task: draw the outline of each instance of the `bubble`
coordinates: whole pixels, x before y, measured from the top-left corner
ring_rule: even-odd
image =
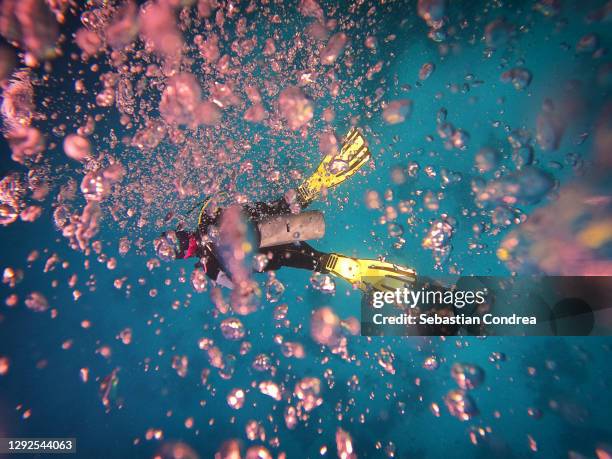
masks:
[[[377,191],[371,190],[367,192],[366,193],[365,200],[367,208],[370,209],[379,209],[382,207],[382,203],[380,199],[380,197]]]
[[[139,21],[141,34],[148,44],[159,57],[167,61],[169,65],[176,63],[181,56],[181,51],[183,47],[183,42],[181,33],[177,28],[175,17],[171,4],[164,2],[148,2],[145,8],[141,8],[139,14]]]
[[[280,93],[279,100],[279,109],[281,114],[292,130],[297,130],[308,123],[313,117],[314,111],[314,107],[311,101],[303,92],[299,87],[291,86],[285,89]]]
[[[13,203],[6,202],[2,202],[0,205],[0,225],[6,226],[11,224],[16,221],[19,215],[19,209],[15,208]]]
[[[155,457],[161,459],[199,459],[198,455],[193,448],[191,448],[188,444],[181,442],[170,442],[164,444],[160,449],[159,453],[156,454]]]
[[[206,273],[201,267],[196,267],[192,272],[190,277],[190,281],[193,288],[197,293],[201,293],[206,291],[208,282],[207,278]]]
[[[114,105],[115,101],[115,93],[112,88],[106,88],[99,92],[96,96],[96,104],[100,107],[110,107]]]
[[[313,289],[323,292],[321,293],[331,294],[331,295],[335,294],[336,288],[335,282],[332,277],[328,275],[315,272],[310,278],[310,283]]]
[[[15,161],[22,164],[27,160],[36,160],[37,156],[43,152],[45,147],[45,142],[41,133],[38,129],[31,127],[23,127],[22,126],[11,129],[6,135],[7,140],[11,148],[12,152],[11,158]]]
[[[340,345],[342,338],[342,331],[340,325],[340,321],[338,317],[331,308],[326,307],[317,310],[312,314],[311,323],[311,335],[314,341],[320,344],[326,345],[330,347],[335,347]]]
[[[201,90],[195,76],[189,73],[182,73],[171,78],[163,92],[159,107],[160,114],[169,124],[180,125],[189,125],[194,124],[196,117],[196,111],[200,105],[201,101]]]
[[[534,166],[525,166],[519,170],[511,173],[503,177],[487,182],[485,186],[476,190],[476,200],[482,206],[495,204],[512,205],[519,203],[533,204],[542,200],[554,186],[554,181],[552,176],[548,173]]]
[[[144,127],[136,133],[132,139],[132,145],[143,150],[152,150],[156,148],[164,138],[166,134],[166,129],[162,123],[158,121],[148,120]]]
[[[119,337],[123,344],[128,345],[131,343],[132,339],[132,331],[130,328],[126,328],[120,332]]]
[[[298,6],[298,10],[303,16],[308,17],[312,17],[318,20],[319,22],[323,22],[324,18],[324,14],[323,10],[320,5],[316,0],[300,0]]]
[[[274,272],[270,271],[268,279],[266,283],[266,298],[270,303],[274,303],[278,302],[281,298],[285,290],[285,285],[275,277]]]
[[[74,134],[70,134],[64,138],[64,152],[68,157],[77,161],[83,161],[89,158],[91,154],[91,147],[90,143],[88,139],[82,136]]]
[[[266,354],[258,354],[254,359],[252,364],[252,368],[257,371],[261,372],[271,370],[272,366],[270,357]]]
[[[498,157],[497,152],[491,148],[485,147],[478,151],[475,157],[476,166],[479,172],[482,173],[489,172],[493,170],[497,167]]]
[[[281,344],[281,351],[284,357],[293,357],[301,359],[305,357],[305,352],[304,347],[299,343],[288,342],[286,341]]]
[[[120,407],[122,403],[118,396],[119,377],[118,376],[119,369],[117,367],[108,375],[104,377],[100,383],[98,391],[103,406],[108,410],[113,406]]]
[[[504,206],[497,206],[493,211],[491,215],[491,220],[494,225],[502,227],[506,227],[511,225],[514,218],[514,214],[511,209]]]
[[[421,81],[425,81],[426,80],[431,76],[435,69],[435,64],[431,63],[432,62],[427,62],[422,65],[419,71],[419,72],[418,76]]]
[[[514,27],[503,19],[496,19],[487,24],[485,28],[485,41],[487,45],[492,48],[497,48],[506,44],[514,32]]]
[[[401,99],[390,102],[384,106],[382,115],[385,122],[392,125],[404,122],[410,115],[412,111],[412,101],[405,99]]]
[[[433,356],[429,356],[424,360],[423,364],[423,368],[427,370],[436,370],[439,366],[439,362],[437,357],[432,355]]]
[[[592,53],[596,50],[599,45],[599,39],[597,35],[592,33],[582,36],[576,45],[576,51],[579,53]]]
[[[269,396],[275,400],[280,401],[282,397],[282,393],[281,389],[275,382],[271,381],[262,381],[259,385],[259,389],[262,394]]]
[[[36,66],[39,61],[51,59],[56,56],[55,44],[60,35],[57,22],[47,3],[43,0],[7,0],[3,5],[2,15],[3,29],[3,35],[10,41],[18,42],[20,46],[27,51],[26,58],[27,65]]]
[[[321,51],[320,58],[321,64],[326,65],[332,65],[338,58],[341,54],[347,42],[347,36],[344,32],[340,32],[333,35],[329,40],[326,47]]]
[[[121,113],[129,115],[133,115],[135,108],[134,106],[135,102],[134,93],[131,81],[126,78],[121,78],[117,84],[116,93],[116,104],[118,109]]]
[[[284,413],[284,418],[286,427],[291,430],[295,429],[297,425],[298,421],[297,412],[296,408],[292,406],[289,406],[285,408]]]
[[[387,226],[387,231],[390,237],[401,237],[404,233],[404,229],[402,225],[395,223],[389,223]]]
[[[245,335],[245,330],[244,326],[240,320],[236,318],[227,318],[222,321],[220,326],[223,335],[226,339],[233,340],[238,340],[242,339]]]
[[[253,269],[257,272],[264,272],[265,269],[268,264],[269,261],[267,255],[263,254],[258,254],[253,257]]]
[[[441,249],[449,245],[454,229],[450,222],[445,219],[439,219],[432,222],[427,235],[423,241],[423,247],[428,249],[437,250]]]
[[[215,455],[215,459],[241,459],[240,443],[236,440],[232,439],[224,441],[218,451]]]
[[[550,151],[557,150],[560,143],[562,130],[552,113],[544,111],[538,115],[536,125],[536,139],[538,144],[543,151]]]
[[[189,364],[189,360],[187,356],[176,355],[172,357],[172,367],[176,372],[179,377],[184,378],[187,376]]]
[[[26,127],[30,125],[35,112],[34,93],[33,85],[31,79],[31,74],[29,70],[20,70],[12,75],[8,85],[4,90],[2,94],[3,98],[0,108],[5,126],[9,132],[19,127]]]
[[[308,412],[319,406],[323,403],[323,399],[320,397],[321,383],[319,379],[314,377],[305,377],[296,383],[294,390],[294,394],[300,402],[300,406],[307,412]]]
[[[498,352],[492,352],[489,356],[488,360],[491,362],[495,362],[504,361],[506,360],[506,356],[504,353]]]
[[[106,179],[102,173],[98,172],[89,172],[83,177],[80,188],[86,200],[92,202],[99,202],[105,199],[110,192],[110,181]]]
[[[91,30],[87,30],[86,28],[81,28],[76,31],[75,36],[75,42],[82,51],[86,56],[93,56],[97,54],[102,48],[103,44],[102,40],[99,35],[95,32]]]
[[[9,374],[8,373],[10,366],[10,361],[8,357],[2,356],[0,356],[0,376],[5,376],[3,375]]]
[[[545,16],[555,16],[559,14],[561,9],[561,2],[558,0],[541,0],[536,2],[534,6],[535,10],[540,12]]]
[[[246,452],[245,459],[273,459],[272,455],[265,447],[261,446],[253,446],[248,448]]]
[[[243,407],[245,400],[245,393],[243,389],[235,388],[228,394],[227,398],[227,402],[230,407],[235,410],[239,410]]]
[[[139,27],[137,19],[137,7],[135,1],[125,1],[114,12],[111,22],[106,29],[104,34],[107,42],[111,47],[117,50],[121,50],[131,44],[138,34]]]
[[[131,242],[129,238],[125,237],[122,237],[119,241],[119,246],[118,251],[121,256],[125,256],[129,251],[131,246]]]
[[[49,309],[49,305],[47,300],[43,294],[39,292],[31,292],[25,300],[25,306],[35,312],[43,312]]]
[[[461,129],[456,129],[452,134],[450,140],[453,147],[459,149],[463,150],[467,148],[467,144],[470,138],[469,133]]]
[[[258,422],[254,420],[251,420],[246,423],[245,431],[247,438],[252,441],[258,440],[265,441],[265,430],[263,426]]]
[[[484,380],[484,370],[476,365],[461,363],[455,363],[451,368],[451,376],[459,387],[464,390],[471,390],[481,385]]]
[[[347,432],[340,428],[337,428],[335,437],[336,441],[336,445],[339,459],[357,459],[357,455],[354,448],[351,435]]]
[[[445,0],[419,0],[417,6],[417,11],[419,16],[426,21],[428,25],[432,26],[438,23],[444,18],[446,8],[446,4]]]
[[[380,366],[389,374],[395,374],[396,370],[393,364],[394,360],[394,355],[382,348],[379,353],[377,361]]]
[[[524,68],[517,68],[519,67],[503,72],[500,78],[503,83],[512,83],[516,90],[523,90],[529,86],[532,79],[532,75],[530,71]]]
[[[446,406],[450,414],[462,421],[468,421],[479,414],[475,403],[468,393],[465,390],[457,389],[449,391],[445,396],[444,401]]]
[[[533,162],[533,149],[529,146],[525,146],[514,149],[512,155],[512,160],[518,170],[522,169],[523,167],[531,165]]]

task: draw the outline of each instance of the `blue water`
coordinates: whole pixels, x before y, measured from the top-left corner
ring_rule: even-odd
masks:
[[[280,301],[288,305],[289,328],[278,327],[273,318],[274,304],[264,301],[257,312],[242,318],[252,350],[240,357],[240,342],[224,341],[209,293],[196,294],[188,283],[192,261],[165,264],[150,273],[144,261],[152,255],[150,242],[156,230],[144,231],[148,256],[139,255],[133,246],[125,258],[117,255],[118,240],[124,233],[107,217],[97,239],[104,241],[103,252],[119,260],[116,270],[109,270],[91,254],[85,270],[83,254],[70,250],[61,235],[53,229],[49,205],[37,223],[18,222],[1,230],[0,267],[23,268],[26,278],[14,289],[0,285],[0,298],[16,292],[21,300],[16,308],[0,305],[0,355],[10,358],[9,372],[0,378],[0,437],[76,437],[79,458],[153,457],[164,442],[181,441],[189,445],[203,458],[213,457],[224,440],[237,437],[245,447],[260,443],[247,440],[244,431],[247,420],[256,419],[265,427],[267,440],[278,436],[280,447],[266,446],[276,457],[282,450],[289,457],[317,457],[325,444],[329,458],[336,454],[334,435],[338,426],[351,434],[358,457],[382,457],[391,441],[397,458],[466,457],[567,457],[571,451],[590,458],[601,445],[611,445],[611,338],[348,338],[349,361],[322,349],[310,336],[309,323],[312,310],[328,305],[342,318],[358,316],[360,296],[338,280],[334,297],[309,288],[310,272],[282,269],[276,276],[287,287]],[[475,209],[469,183],[474,176],[473,157],[482,145],[499,149],[510,166],[511,149],[506,139],[509,130],[525,127],[533,131],[544,98],[556,96],[570,79],[581,81],[586,109],[565,131],[559,151],[545,154],[536,148],[536,159],[544,168],[550,160],[562,162],[565,154],[573,151],[589,161],[593,136],[577,146],[578,135],[591,129],[603,103],[610,100],[609,87],[595,84],[597,71],[608,56],[598,59],[575,53],[574,44],[587,32],[597,32],[604,47],[612,44],[609,23],[585,24],[584,15],[602,2],[567,2],[558,18],[547,18],[531,9],[531,2],[517,2],[484,10],[480,2],[462,2],[450,11],[467,17],[467,28],[450,41],[451,51],[442,59],[411,2],[392,6],[375,17],[384,24],[378,39],[395,32],[397,40],[381,46],[389,58],[379,77],[358,87],[356,97],[371,96],[380,85],[386,88],[384,99],[410,98],[414,107],[408,122],[388,126],[378,113],[362,112],[360,124],[370,141],[375,165],[335,190],[329,200],[311,206],[325,212],[328,231],[324,239],[313,244],[320,250],[370,258],[383,255],[427,275],[438,275],[431,253],[420,246],[430,221],[445,212],[457,220],[451,257],[445,265],[469,275],[509,275],[509,271],[494,253],[505,232],[484,238],[485,248],[477,253],[468,249],[472,225],[482,218],[463,215],[463,209]],[[363,202],[366,190],[393,191],[393,201],[415,198],[422,208],[421,190],[439,190],[439,176],[432,180],[423,173],[401,185],[392,184],[390,173],[395,166],[406,167],[409,161],[462,173],[462,180],[446,189],[438,211],[419,210],[415,224],[403,223],[406,243],[397,250],[379,219],[381,212],[367,209]],[[253,383],[271,378],[291,392],[297,380],[309,376],[321,378],[323,403],[292,431],[286,428],[282,413],[287,404],[262,395]],[[456,385],[450,376],[450,366],[456,361],[477,364],[485,370],[485,383],[471,392],[480,415],[465,423],[449,415],[441,398]],[[492,58],[486,58],[480,38],[484,25],[500,15],[529,30],[518,32],[511,49],[498,50]],[[201,384],[200,371],[211,366],[197,341],[204,336],[213,339],[223,352],[237,357],[234,377],[224,381],[213,367],[206,388]],[[448,110],[448,120],[471,134],[467,150],[446,150],[435,131],[436,113],[443,107]],[[499,81],[500,73],[520,63],[534,74],[529,89],[521,92]],[[97,393],[102,379],[118,367],[119,384],[108,411]],[[43,293],[58,316],[29,311],[22,302],[31,290]],[[284,358],[274,340],[275,334],[304,344],[305,359]],[[249,365],[258,353],[270,355],[277,374],[254,372]],[[228,407],[225,396],[235,386],[247,390],[245,407],[235,411]],[[382,348],[393,351],[396,374],[386,373],[376,361]],[[44,261],[54,252],[70,267],[43,273]],[[429,60],[437,65],[432,77],[417,86],[418,69]],[[189,358],[188,374],[182,379],[172,367],[173,355]],[[316,166],[316,159],[286,160],[305,174]],[[82,297],[76,303],[66,282],[76,272]],[[475,445],[470,442],[469,431],[480,426],[491,431]],[[573,179],[571,169],[553,170],[559,187]],[[421,368],[425,357],[438,355],[441,366],[433,372]],[[448,85],[470,83],[475,79],[484,83],[454,94]],[[116,337],[126,327],[133,329],[133,342],[125,346]],[[163,429],[163,441],[143,439],[149,428]],[[286,190],[272,184],[259,192],[273,198]],[[113,280],[126,276],[132,291],[114,288]],[[16,167],[5,153],[1,163],[2,175]],[[348,121],[340,109],[335,127],[345,131]],[[33,248],[42,252],[39,259],[28,265],[26,258]],[[505,353],[507,361],[490,363],[491,352]],[[83,366],[89,368],[89,381],[83,384],[78,373]],[[107,359],[95,351],[106,344],[113,352]],[[238,183],[239,191],[248,193],[251,187],[247,180]],[[528,434],[537,442],[537,454],[529,449]],[[431,403],[440,405],[440,418],[432,415]],[[354,375],[360,381],[355,389],[346,384]],[[333,385],[323,378],[325,370],[332,371]],[[528,415],[529,407],[541,411],[541,418]],[[188,430],[183,423],[192,416],[195,425]],[[64,341],[73,340],[69,350],[61,350]],[[82,320],[91,320],[91,328],[81,328]],[[95,284],[84,285],[90,275],[95,275]],[[533,206],[521,206],[522,212],[531,213]],[[187,282],[178,281],[184,269]],[[262,287],[267,277],[258,274]]]

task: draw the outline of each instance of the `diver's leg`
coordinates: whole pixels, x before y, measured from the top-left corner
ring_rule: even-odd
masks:
[[[325,257],[324,264],[322,272],[329,273],[365,290],[372,288],[376,290],[392,291],[401,288],[413,286],[416,280],[416,273],[413,269],[399,265],[383,261],[372,259],[362,259],[350,257],[335,253],[331,253]]]
[[[284,266],[294,268],[320,272],[324,270],[325,261],[329,255],[318,251],[308,244],[302,241],[302,242],[287,244],[260,249],[259,252],[268,256],[268,262],[264,270],[266,271],[277,270]]]
[[[312,201],[316,199],[323,190],[332,188],[340,184],[352,176],[363,166],[370,160],[371,154],[369,150],[364,137],[355,127],[351,129],[344,140],[340,151],[336,154],[331,153],[326,155],[313,174],[309,177],[297,188],[298,202],[302,208],[306,208]]]

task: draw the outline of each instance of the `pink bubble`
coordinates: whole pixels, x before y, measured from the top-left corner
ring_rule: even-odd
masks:
[[[74,134],[70,134],[64,138],[64,152],[68,157],[77,161],[83,161],[89,158],[91,154],[91,147],[90,143],[88,139],[82,136]]]
[[[169,124],[178,125],[184,124],[187,125],[194,123],[196,111],[200,108],[201,91],[199,83],[193,75],[189,73],[185,73],[174,76],[170,79],[167,86],[163,92],[159,107],[160,112],[162,116]]]
[[[38,292],[33,292],[28,295],[25,301],[26,307],[36,312],[42,312],[46,311],[49,307],[47,300],[44,295]]]
[[[404,122],[411,112],[412,108],[412,101],[405,99],[399,99],[401,100],[396,100],[389,103],[384,107],[382,116],[385,122],[389,124],[396,124]]]
[[[333,35],[329,40],[326,46],[320,55],[320,60],[323,65],[332,65],[338,58],[342,53],[347,42],[347,37],[345,33],[341,32]]]
[[[119,50],[124,48],[132,43],[138,34],[139,27],[137,19],[137,6],[133,1],[129,0],[120,7],[112,18],[112,22],[108,27],[105,34],[107,42],[112,48]]]
[[[17,162],[22,163],[27,159],[33,159],[44,151],[45,145],[44,139],[41,133],[38,129],[31,127],[18,127],[11,130],[6,136],[12,151],[12,159]]]
[[[9,130],[19,127],[26,127],[30,125],[35,111],[34,96],[34,92],[31,78],[31,74],[29,70],[21,70],[12,75],[12,77],[8,85],[4,90],[2,94],[2,100],[1,111],[5,127]]]
[[[141,27],[141,33],[143,38],[160,57],[176,62],[180,57],[183,44],[182,36],[176,25],[175,13],[167,1],[153,1],[147,3],[141,8],[139,16]]]
[[[314,111],[314,107],[311,101],[303,92],[299,87],[291,86],[282,91],[279,98],[279,107],[281,114],[287,121],[291,129],[297,130],[309,122],[313,117]]]
[[[338,428],[335,437],[336,441],[336,445],[338,453],[338,457],[342,459],[357,459],[357,455],[354,448],[351,435],[347,432],[340,428]]]
[[[83,28],[77,30],[75,37],[75,41],[77,45],[82,50],[85,55],[92,56],[98,53],[102,46],[102,41],[98,34],[93,31]]]
[[[300,0],[298,7],[298,11],[305,17],[312,17],[316,19],[321,23],[325,20],[323,10],[319,4],[316,0]]]
[[[197,107],[196,119],[199,124],[201,124],[213,126],[217,125],[221,122],[222,114],[217,105],[209,101],[204,101]]]
[[[33,205],[34,206],[29,206],[20,213],[20,217],[22,221],[27,222],[32,222],[38,219],[42,213],[42,207]]]
[[[260,122],[264,120],[269,116],[262,104],[256,103],[245,111],[244,116],[244,120],[256,123]]]
[[[118,163],[114,163],[106,168],[103,172],[103,177],[111,183],[111,184],[116,183],[121,181],[124,176],[126,171],[122,165]]]

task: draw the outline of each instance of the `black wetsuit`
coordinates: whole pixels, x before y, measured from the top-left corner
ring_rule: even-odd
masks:
[[[321,272],[325,272],[324,267],[328,254],[318,251],[304,241],[258,249],[259,253],[267,255],[268,261],[263,270],[266,271],[275,271],[284,266],[289,267]],[[202,236],[207,234],[211,226],[218,226],[223,212],[219,210],[212,216],[208,214],[204,215],[195,233],[188,233],[189,238],[181,238],[181,252],[187,254],[184,258],[195,257],[201,258],[199,263],[205,269],[206,273],[211,279],[216,280],[221,272],[225,272],[222,262],[213,245],[200,243]],[[242,208],[243,213],[251,222],[258,222],[273,216],[291,214],[291,209],[283,197],[271,203],[259,202],[246,204]],[[189,245],[194,238],[197,243],[196,251],[189,251]]]

